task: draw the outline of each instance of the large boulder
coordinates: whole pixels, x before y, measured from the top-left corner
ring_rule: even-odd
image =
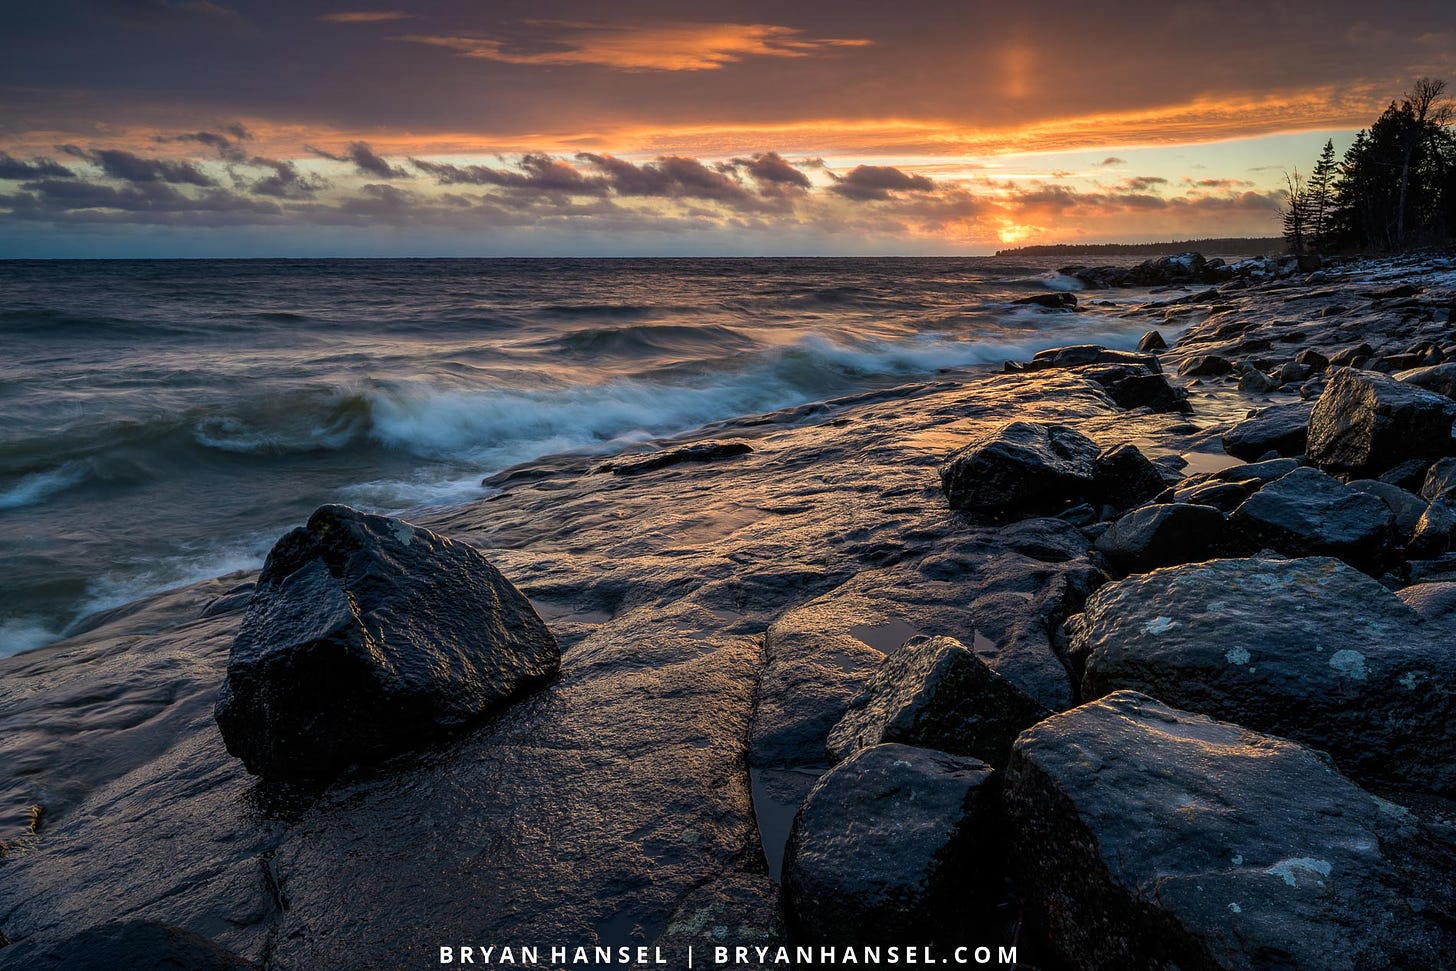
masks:
[[[1393,514],[1397,541],[1403,544],[1409,540],[1428,504],[1415,494],[1390,483],[1371,479],[1351,480],[1347,485],[1351,489],[1372,495],[1384,502]]]
[[[903,745],[883,745],[861,751],[823,776],[815,785],[795,818],[784,863],[783,884],[790,922],[801,942],[841,946],[955,941],[988,915],[988,899],[999,890],[998,854],[990,826],[996,809],[991,789],[992,769],[975,760]]]
[[[1394,376],[1397,380],[1456,399],[1456,362],[1447,362],[1398,372]]]
[[[952,508],[970,511],[994,521],[1059,511],[1079,501],[1093,483],[1094,463],[1101,449],[1090,439],[1070,427],[1015,421],[991,431],[954,453],[940,469],[943,490]]]
[[[1215,555],[1226,539],[1227,521],[1222,512],[1210,506],[1181,503],[1166,503],[1143,506],[1122,516],[1096,541],[1096,548],[1120,571],[1126,573],[1144,572],[1159,567],[1202,560]]]
[[[1304,742],[1330,752],[1343,770],[1357,778],[1456,794],[1456,736],[1449,727],[1456,718],[1456,656],[1445,637],[1379,583],[1333,558],[1227,559],[1163,569],[1104,586],[1089,598],[1085,612],[1068,622],[1071,656],[1083,665],[1082,697],[1092,699],[1124,688],[1145,692],[1170,704]]]
[[[1228,454],[1246,461],[1256,461],[1272,451],[1280,456],[1297,456],[1305,451],[1307,440],[1307,428],[1313,407],[1311,402],[1297,402],[1262,409],[1235,425],[1222,436],[1222,444]]]
[[[1311,412],[1306,457],[1321,468],[1371,477],[1411,458],[1432,458],[1453,453],[1452,423],[1456,416],[1456,400],[1377,373],[1341,367],[1333,371],[1328,385]]]
[[[1101,451],[1094,464],[1092,496],[1096,501],[1121,511],[1151,500],[1167,489],[1167,484],[1158,468],[1134,445],[1126,442]]]
[[[325,777],[355,762],[368,762],[458,730],[509,699],[557,673],[560,648],[525,597],[477,550],[397,519],[364,514],[343,505],[325,505],[277,543],[269,554],[228,660],[227,677],[214,712],[227,747],[254,774],[275,778]]]
[[[1119,692],[1035,725],[1018,739],[1006,775],[1004,800],[1011,830],[1012,869],[1054,955],[1069,968],[1302,969],[1434,968],[1447,966],[1456,946],[1451,921],[1456,854],[1422,827],[1407,809],[1378,798],[1336,773],[1322,756],[1300,745],[1176,709],[1134,692]]]
[[[1445,458],[1436,462],[1430,467],[1422,484],[1420,493],[1423,498],[1432,502],[1442,499],[1456,499],[1456,458]]]
[[[1315,468],[1298,468],[1255,492],[1231,514],[1230,522],[1257,546],[1266,546],[1290,556],[1325,555],[1336,556],[1362,568],[1373,569],[1386,562],[1394,539],[1394,512],[1378,497],[1350,488]]]
[[[1432,559],[1450,552],[1456,544],[1456,502],[1446,499],[1440,499],[1429,504],[1418,520],[1407,544],[1407,554],[1414,559]]]
[[[1048,715],[1050,711],[990,669],[981,659],[952,637],[934,637],[912,642],[889,655],[829,735],[827,747],[833,761],[845,760],[857,751],[884,743],[903,743],[977,758],[996,766],[1002,766],[1018,733]]]

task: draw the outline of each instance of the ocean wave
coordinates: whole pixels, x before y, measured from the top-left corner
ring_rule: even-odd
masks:
[[[0,510],[18,509],[39,504],[56,495],[83,483],[92,475],[92,465],[83,461],[71,461],[49,470],[29,474],[22,477],[12,486],[0,492]]]
[[[5,657],[48,644],[61,638],[62,634],[53,624],[43,618],[23,617],[0,618],[0,657]]]
[[[254,403],[253,407],[239,412],[201,417],[192,422],[192,440],[199,445],[224,452],[249,455],[285,455],[342,449],[363,440],[370,431],[373,401],[365,393],[331,392],[284,396],[280,399]]]
[[[1068,292],[1085,290],[1085,284],[1080,279],[1055,271],[1044,274],[1038,278],[1041,284],[1047,289]]]
[[[726,349],[753,347],[752,339],[733,328],[721,325],[639,324],[622,327],[602,327],[586,328],[551,337],[527,346],[554,351],[575,357],[610,355],[636,357],[667,353],[676,354],[691,352],[720,352]]]
[[[551,381],[535,371],[532,387],[483,373],[445,369],[427,377],[361,379],[345,384],[271,390],[250,399],[77,432],[78,438],[27,442],[1,459],[22,475],[0,495],[0,510],[35,506],[90,480],[129,483],[183,474],[198,461],[258,463],[312,453],[375,449],[447,465],[399,487],[399,502],[423,502],[461,498],[464,481],[545,455],[572,452],[606,453],[642,439],[680,434],[710,423],[787,408],[905,379],[1025,357],[1063,337],[1115,347],[1132,347],[1138,336],[1133,331],[1097,333],[1077,330],[1089,323],[1075,315],[1034,314],[1010,340],[963,339],[951,334],[927,334],[908,339],[843,341],[816,334],[769,348],[735,348],[731,328],[707,328],[706,345],[673,366],[661,351],[646,357],[659,365],[631,377],[591,380],[601,372],[556,368]],[[583,348],[616,342],[700,340],[704,328],[648,326],[573,332],[565,338]],[[51,468],[34,467],[45,455],[61,460]]]
[[[711,422],[793,406],[859,389],[867,379],[906,378],[1026,357],[1047,344],[1045,339],[988,342],[929,337],[906,341],[845,344],[817,335],[780,347],[738,356],[731,368],[720,362],[705,364],[694,378],[672,382],[628,379],[550,389],[445,389],[422,382],[400,382],[371,395],[371,437],[385,447],[405,450],[426,458],[470,459],[495,469],[553,452],[604,451],[641,438],[685,432]],[[1087,335],[1111,346],[1133,346],[1136,334]]]

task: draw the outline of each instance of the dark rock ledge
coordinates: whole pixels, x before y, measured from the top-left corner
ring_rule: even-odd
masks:
[[[413,525],[329,506],[280,543],[265,571],[187,587],[97,616],[67,641],[0,662],[0,966],[391,967],[430,964],[439,941],[566,941],[612,945],[878,943],[887,934],[1016,945],[1026,966],[1083,968],[1444,967],[1456,951],[1455,721],[1456,523],[1451,266],[1421,258],[1329,266],[1308,283],[1285,261],[1210,262],[1188,256],[1122,269],[1075,269],[1086,285],[1145,287],[1141,305],[1114,307],[1143,338],[1137,353],[1085,345],[1047,350],[996,375],[967,375],[714,426],[716,439],[616,460],[606,476],[568,457],[492,478],[488,499]]]

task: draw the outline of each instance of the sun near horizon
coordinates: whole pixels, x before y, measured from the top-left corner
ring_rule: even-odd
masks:
[[[622,3],[605,10],[579,0],[540,3],[230,4],[221,0],[68,0],[8,13],[0,88],[0,257],[523,255],[982,255],[1008,245],[1276,235],[1285,171],[1308,164],[1328,138],[1340,149],[1416,76],[1456,74],[1456,15],[1439,3],[1407,4],[1397,19],[1360,4],[1134,3],[1109,13],[1067,3],[975,4],[915,1],[894,5]]]

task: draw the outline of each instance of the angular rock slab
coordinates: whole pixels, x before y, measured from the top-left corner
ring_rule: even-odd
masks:
[[[1289,556],[1330,555],[1367,569],[1381,565],[1386,560],[1395,537],[1393,510],[1380,498],[1348,487],[1315,468],[1298,468],[1259,490],[1232,512],[1230,522],[1258,547],[1270,547]]]
[[[1072,654],[1085,663],[1081,695],[1090,700],[1121,689],[1139,690],[1179,707],[1301,741],[1329,752],[1341,769],[1356,778],[1451,794],[1456,788],[1456,654],[1440,627],[1430,625],[1380,584],[1334,558],[1230,559],[1164,569],[1105,586],[1090,597],[1084,614],[1069,621]]]
[[[1298,969],[1438,968],[1456,952],[1450,921],[1456,860],[1449,845],[1432,840],[1407,809],[1371,795],[1340,775],[1317,753],[1301,745],[1175,709],[1137,692],[1122,691],[1049,719],[1019,737],[1006,775],[1004,800],[1011,829],[1012,870],[1042,924],[1049,945],[1071,968]]]
[[[1210,506],[1177,502],[1143,506],[1122,516],[1097,540],[1096,547],[1114,566],[1125,572],[1141,572],[1160,567],[1206,559],[1216,554],[1227,533],[1227,522],[1222,512]]]
[[[1402,382],[1382,374],[1350,368],[1337,368],[1309,416],[1307,457],[1316,465],[1327,470],[1374,476],[1406,460],[1452,454],[1452,423],[1456,416],[1456,401],[1443,395]]]
[[[943,490],[951,507],[977,513],[995,521],[1060,510],[1072,504],[1090,489],[1099,448],[1093,441],[1070,427],[1017,421],[999,427],[954,453],[940,469]]]
[[[952,637],[933,637],[910,643],[888,656],[830,734],[827,745],[832,760],[841,762],[858,751],[883,743],[902,743],[978,758],[994,766],[1004,766],[1015,736],[1050,713]]]
[[[1235,425],[1222,436],[1222,444],[1228,454],[1247,461],[1258,460],[1271,451],[1281,456],[1294,456],[1304,453],[1307,443],[1307,428],[1313,407],[1308,401],[1265,408]]]
[[[801,941],[826,945],[891,944],[938,937],[948,942],[989,915],[986,898],[999,890],[1000,875],[992,861],[994,844],[988,829],[995,801],[991,791],[992,769],[978,761],[904,745],[883,745],[863,750],[819,779],[795,819],[785,860],[783,885],[791,923]]]
[[[478,550],[399,520],[364,514],[343,505],[325,505],[277,543],[269,555],[231,652],[215,715],[228,749],[254,774],[276,778],[324,777],[356,762],[369,762],[462,728],[496,706],[557,673],[560,648],[527,600]]]

